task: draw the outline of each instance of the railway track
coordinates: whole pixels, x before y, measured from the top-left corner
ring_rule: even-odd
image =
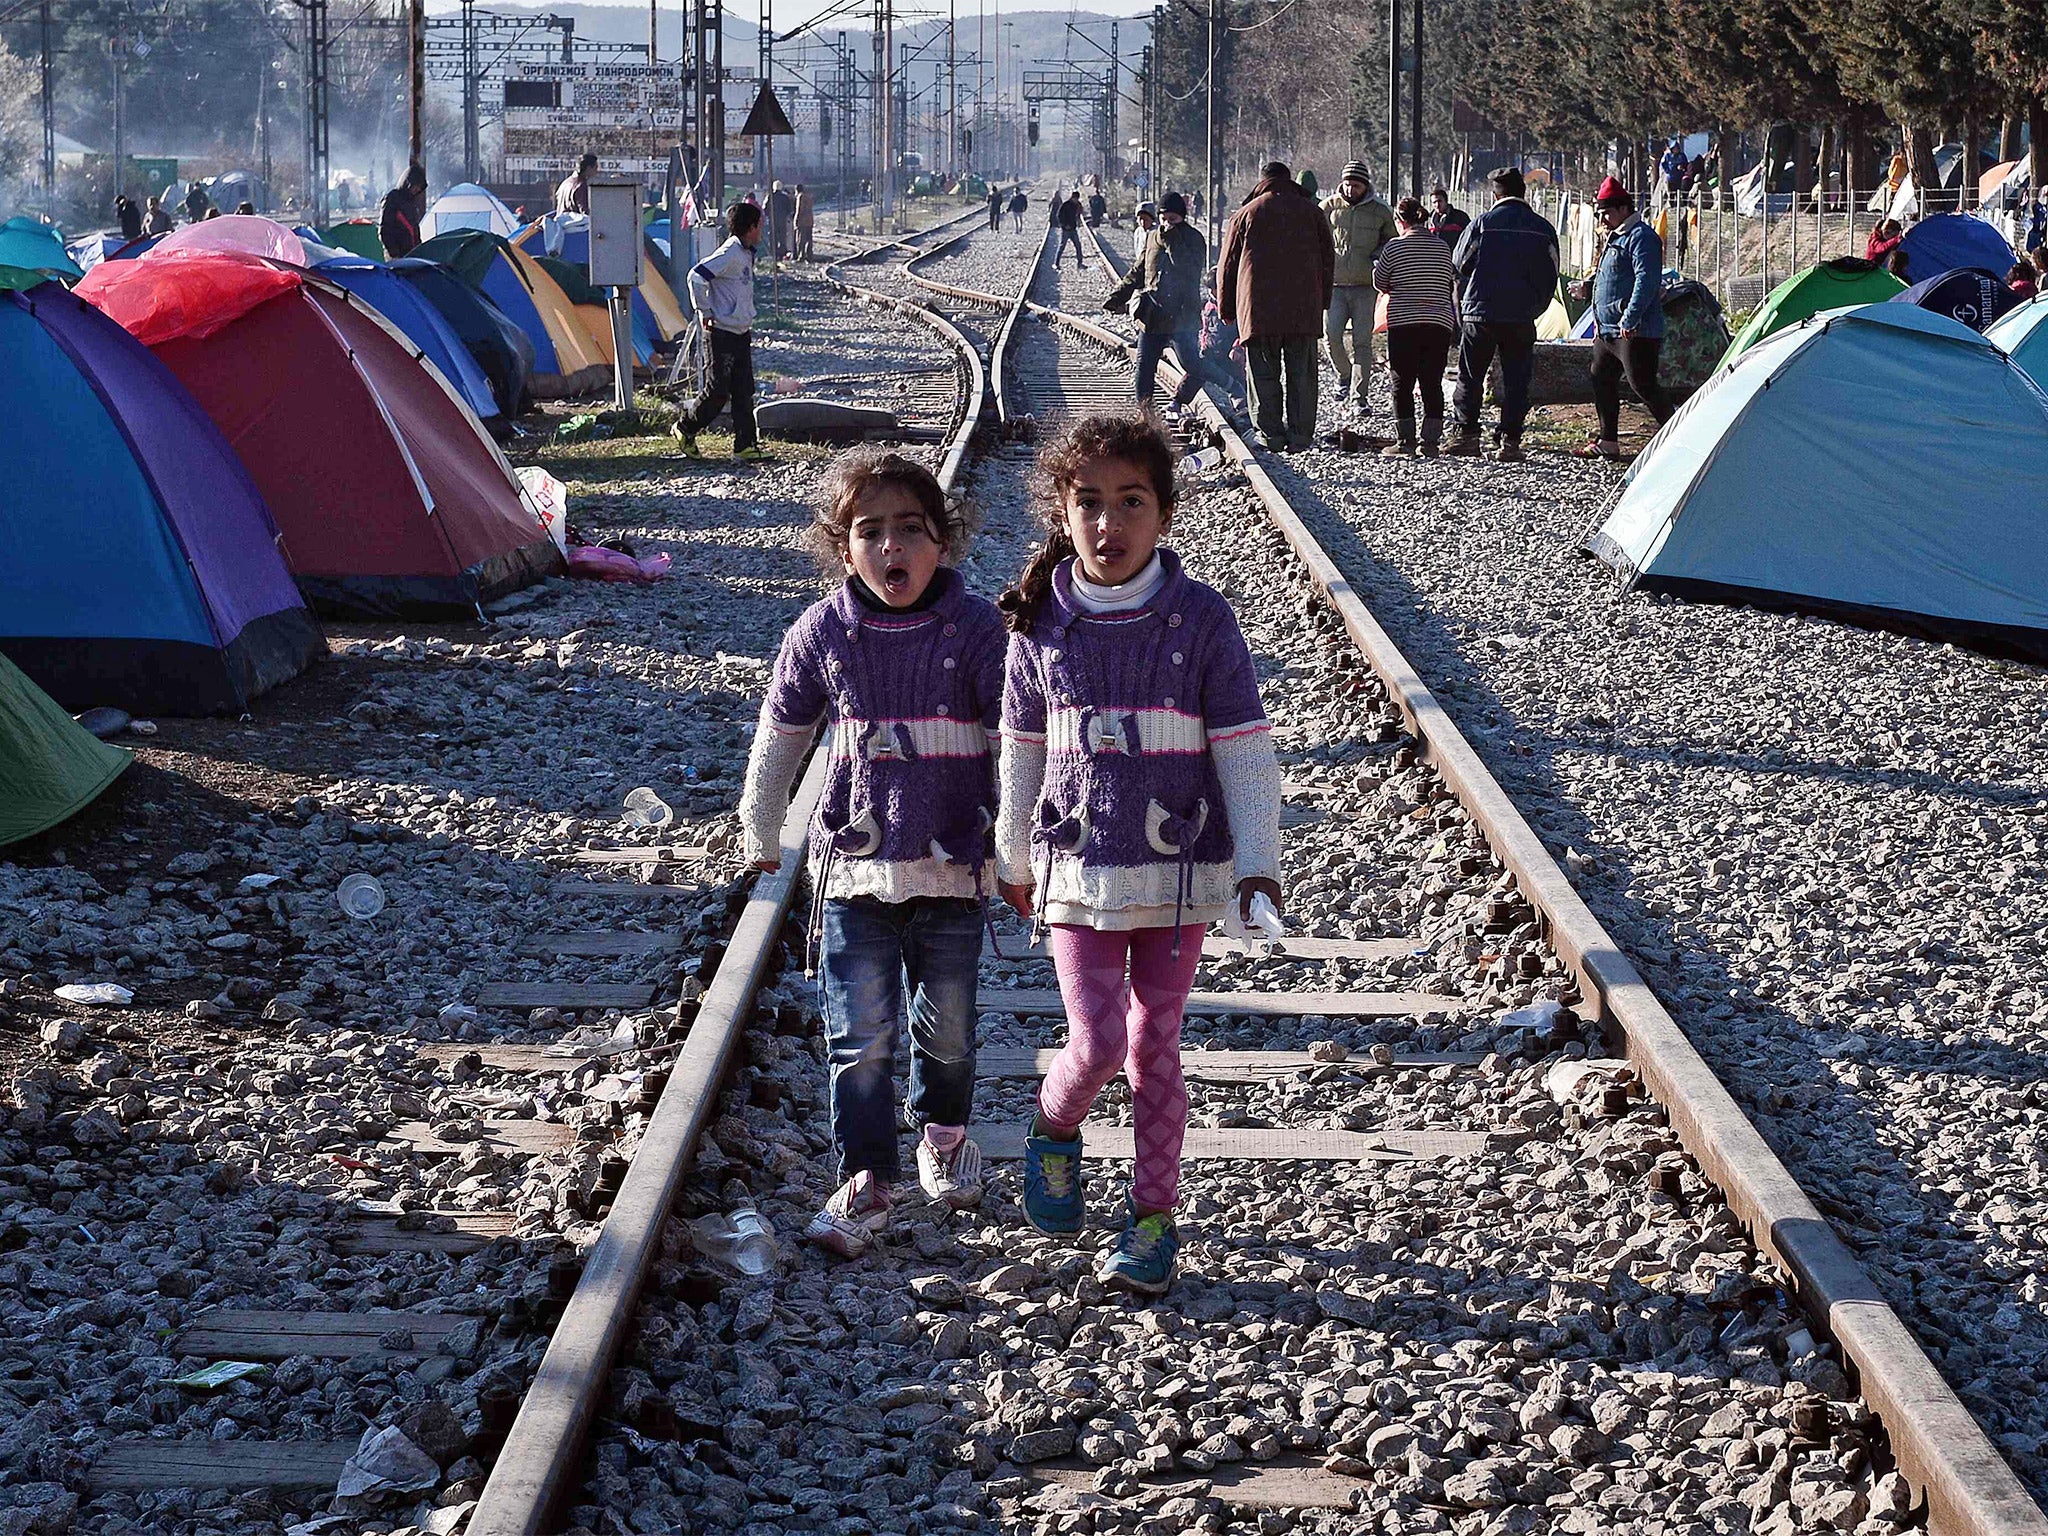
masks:
[[[805,822],[823,777],[815,760],[784,824],[781,868],[744,891],[692,890],[698,927],[555,934],[552,953],[610,958],[695,943],[701,963],[681,1005],[609,1045],[439,1045],[417,1054],[418,1091],[452,1078],[508,1093],[561,1083],[555,1117],[393,1126],[422,1155],[492,1171],[570,1144],[590,1179],[576,1202],[596,1231],[579,1249],[527,1250],[520,1302],[467,1313],[439,1298],[349,1313],[208,1313],[166,1349],[193,1362],[342,1355],[374,1362],[400,1393],[495,1344],[511,1364],[481,1377],[456,1432],[476,1453],[468,1532],[672,1528],[638,1511],[655,1486],[690,1505],[687,1529],[1285,1531],[1893,1530],[2040,1533],[2042,1517],[1905,1331],[1584,907],[1544,848],[1210,402],[1203,424],[1234,466],[1201,487],[1174,536],[1192,571],[1230,595],[1254,649],[1288,775],[1283,864],[1308,929],[1265,958],[1207,945],[1186,1036],[1192,1100],[1182,1282],[1161,1306],[1112,1301],[1090,1278],[1103,1230],[1052,1240],[1022,1225],[1012,1156],[1059,1019],[1049,964],[1034,956],[985,960],[978,1132],[996,1164],[981,1212],[905,1215],[895,1240],[851,1267],[792,1250],[800,1219],[827,1189],[815,1020],[791,971]],[[956,363],[914,415],[938,431],[942,479],[983,506],[987,531],[976,579],[1000,582],[1028,540],[1028,442],[1067,415],[1129,398],[1125,337],[1092,319],[1114,269],[1098,245],[1086,273],[1051,272],[1047,254],[976,256],[985,232],[940,229],[835,264],[829,280],[944,337]],[[216,1490],[332,1486],[349,1446],[227,1438],[138,1440],[100,1465],[101,1486],[149,1487],[220,1464]],[[517,1242],[511,1221],[440,1216],[406,1199],[359,1241],[447,1293],[459,1256]],[[759,1282],[699,1262],[675,1213],[757,1198],[784,1240],[781,1267]],[[1091,1210],[1108,1210],[1129,1095],[1113,1087],[1091,1132]],[[574,987],[507,994],[502,1006],[631,1007],[647,999]],[[978,260],[1012,285],[977,287],[964,269]]]

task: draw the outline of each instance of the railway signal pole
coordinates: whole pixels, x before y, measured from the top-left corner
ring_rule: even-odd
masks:
[[[52,0],[41,0],[39,12],[40,53],[39,68],[42,145],[41,165],[43,194],[53,213],[56,188],[56,163],[53,85]]]
[[[425,49],[426,26],[425,0],[407,0],[408,56],[408,162],[425,166],[424,132],[424,106],[426,90]]]

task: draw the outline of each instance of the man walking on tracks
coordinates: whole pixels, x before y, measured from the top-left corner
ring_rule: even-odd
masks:
[[[804,184],[797,184],[794,196],[795,255],[798,261],[809,263],[814,259],[815,197]]]
[[[762,213],[756,205],[743,201],[734,205],[728,213],[729,236],[714,252],[689,270],[688,290],[707,344],[709,363],[706,389],[673,429],[688,456],[698,456],[697,434],[711,423],[730,401],[732,411],[735,458],[752,461],[769,457],[758,445],[754,413],[755,384],[751,346],[751,328],[754,317],[753,282],[756,250],[762,234]]]
[[[1494,199],[1492,207],[1472,222],[1458,241],[1453,260],[1461,292],[1461,331],[1454,407],[1459,431],[1446,451],[1469,457],[1483,452],[1480,418],[1488,371],[1497,353],[1502,368],[1497,460],[1505,463],[1522,461],[1521,437],[1528,412],[1537,320],[1555,298],[1559,256],[1556,230],[1524,201],[1525,182],[1520,169],[1505,166],[1490,176]]]
[[[1329,222],[1335,253],[1334,274],[1323,334],[1338,379],[1338,405],[1365,410],[1371,373],[1377,292],[1374,285],[1374,264],[1381,249],[1399,233],[1388,206],[1374,196],[1367,167],[1356,160],[1345,165],[1338,191],[1320,204]]]
[[[999,187],[991,186],[987,198],[987,207],[988,227],[991,232],[999,232],[1005,204],[1004,199]]]
[[[1137,356],[1136,394],[1140,407],[1150,407],[1158,363],[1167,345],[1172,344],[1184,378],[1172,398],[1170,410],[1177,412],[1192,402],[1200,391],[1204,371],[1199,330],[1202,302],[1202,280],[1207,258],[1206,241],[1186,220],[1186,202],[1178,192],[1168,192],[1159,205],[1160,225],[1147,237],[1143,257],[1103,302],[1105,310],[1122,313],[1135,301],[1134,317],[1143,325]]]
[[[1079,233],[1082,216],[1081,194],[1076,190],[1064,201],[1058,204],[1057,226],[1060,232],[1060,242],[1055,258],[1056,269],[1070,242],[1075,251],[1077,267],[1085,272],[1085,267]]]
[[[1245,346],[1253,419],[1261,445],[1277,453],[1311,446],[1316,425],[1318,367],[1315,344],[1330,303],[1336,258],[1330,223],[1313,198],[1301,189],[1284,162],[1270,161],[1263,169],[1260,181],[1226,226],[1218,263],[1217,293],[1221,320],[1237,328]]]

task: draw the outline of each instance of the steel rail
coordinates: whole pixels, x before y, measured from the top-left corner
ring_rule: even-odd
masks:
[[[603,1407],[612,1367],[634,1324],[637,1300],[660,1252],[662,1232],[704,1132],[716,1115],[718,1098],[798,890],[805,860],[808,822],[824,787],[830,754],[815,750],[781,829],[779,868],[757,881],[730,937],[617,1196],[483,1488],[467,1528],[471,1536],[543,1536],[581,1481],[584,1444]],[[972,397],[953,430],[938,478],[949,492],[955,487],[980,413],[986,382],[978,352],[949,322],[911,303],[850,285],[827,268],[827,278],[848,293],[872,297],[925,319],[950,337],[965,362]]]
[[[1863,1395],[1884,1424],[1899,1468],[1925,1501],[1929,1528],[1937,1536],[2048,1536],[2048,1519],[1854,1255],[1827,1222],[1592,911],[1486,764],[1289,503],[1205,385],[1199,400],[1200,414],[1393,699],[1423,751],[1540,916],[1543,932],[1668,1116],[1674,1132],[1760,1246],[1790,1274],[1807,1315],[1839,1344]],[[1046,319],[1134,357],[1135,345],[1092,321],[1033,305]],[[1098,252],[1117,270],[1097,238]]]

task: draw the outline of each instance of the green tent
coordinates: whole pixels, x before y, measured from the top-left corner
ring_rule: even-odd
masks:
[[[1720,365],[1725,366],[1764,338],[1823,311],[1884,301],[1906,285],[1877,264],[1846,256],[1801,271],[1773,290],[1721,356]]]
[[[377,222],[365,219],[357,219],[319,228],[317,232],[321,242],[336,249],[345,250],[374,261],[384,261],[385,257]]]
[[[59,707],[5,657],[0,654],[0,846],[29,838],[66,820],[98,796],[131,763],[131,753],[98,741]]]

